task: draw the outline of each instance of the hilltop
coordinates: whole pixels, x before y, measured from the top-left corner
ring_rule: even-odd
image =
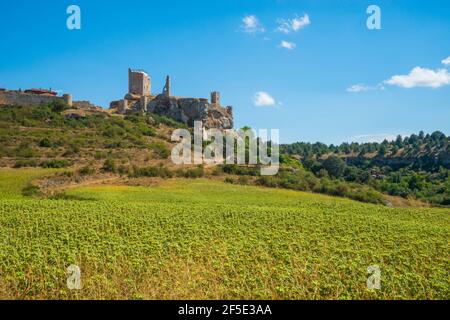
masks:
[[[395,196],[400,196],[404,198],[412,197],[440,205],[450,205],[450,137],[438,131],[426,135],[423,131],[418,134],[414,134],[406,137],[398,136],[395,141],[384,141],[380,143],[344,143],[338,146],[332,145],[328,146],[322,143],[313,144],[301,142],[281,146],[282,152],[299,159],[306,168],[318,176],[328,175],[347,181],[363,183],[369,185],[382,192]]]

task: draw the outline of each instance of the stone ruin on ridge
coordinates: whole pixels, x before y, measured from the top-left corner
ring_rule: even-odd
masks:
[[[149,76],[145,71],[128,69],[129,87],[128,92],[122,100],[114,101],[110,104],[110,109],[115,109],[117,113],[124,114],[138,112],[149,112],[170,117],[189,126],[193,126],[194,121],[202,121],[205,128],[233,129],[233,110],[231,106],[224,107],[220,105],[220,92],[211,92],[211,102],[203,98],[184,98],[171,95],[171,88],[170,77],[167,76],[165,85],[162,93],[155,96],[151,94],[151,80]]]

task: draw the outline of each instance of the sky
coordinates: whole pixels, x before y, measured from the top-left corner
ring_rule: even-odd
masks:
[[[211,91],[221,91],[221,104],[234,106],[235,127],[249,126],[255,129],[279,129],[282,144],[298,141],[333,143],[375,141],[424,131],[429,133],[438,130],[450,135],[450,0],[220,0],[167,0],[163,1],[145,0],[110,1],[94,0],[22,0],[8,1],[2,0],[0,12],[0,88],[23,89],[34,87],[51,88],[60,92],[73,94],[75,100],[87,100],[107,108],[110,101],[122,98],[127,91],[127,71],[129,67],[146,70],[152,77],[152,93],[161,93],[166,75],[171,75],[173,95],[209,98]],[[68,30],[66,8],[76,4],[81,10],[81,29]],[[370,30],[367,25],[368,18],[373,22],[373,11],[366,13],[370,4],[380,8],[380,29]]]

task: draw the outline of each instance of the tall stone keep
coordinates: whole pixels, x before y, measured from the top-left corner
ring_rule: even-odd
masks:
[[[211,93],[211,104],[218,105],[220,105],[220,93],[216,91],[215,91]]]
[[[151,92],[151,81],[149,75],[145,72],[146,71],[129,69],[129,93],[132,94],[143,96],[150,96]]]

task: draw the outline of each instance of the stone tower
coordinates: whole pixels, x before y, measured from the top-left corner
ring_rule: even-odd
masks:
[[[211,93],[211,104],[216,105],[220,105],[220,93],[216,91],[215,91]]]
[[[70,107],[74,106],[73,105],[73,98],[71,94],[63,94],[63,99],[66,104]]]
[[[165,85],[163,89],[163,95],[167,97],[170,97],[171,93],[171,90],[170,77],[168,76],[167,75]]]
[[[143,96],[150,96],[151,92],[151,81],[149,76],[145,71],[139,70],[135,70],[129,69],[129,93],[132,94]]]

